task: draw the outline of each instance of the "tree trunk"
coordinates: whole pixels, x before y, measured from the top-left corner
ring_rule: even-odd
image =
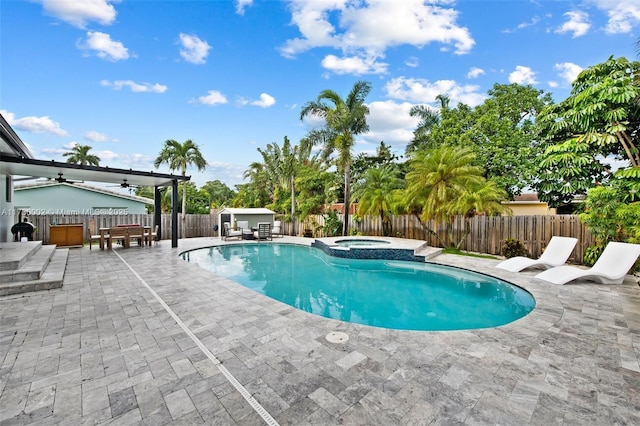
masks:
[[[344,198],[344,219],[343,232],[343,236],[349,236],[349,225],[350,203],[350,167],[346,165],[345,169]]]
[[[290,235],[292,236],[296,235],[295,232],[294,225],[295,227],[295,179],[293,175],[291,177],[291,181],[290,185],[291,189],[291,224]]]

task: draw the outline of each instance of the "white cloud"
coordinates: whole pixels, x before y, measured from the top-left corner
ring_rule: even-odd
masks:
[[[259,100],[254,101],[250,103],[251,105],[258,106],[263,108],[267,108],[273,106],[276,102],[275,98],[270,95],[266,93],[262,93]]]
[[[391,79],[385,86],[385,90],[389,97],[421,104],[428,104],[437,102],[436,97],[441,94],[445,94],[449,96],[451,105],[459,103],[464,103],[472,107],[481,104],[486,98],[485,94],[478,93],[479,86],[475,85],[461,85],[452,80],[439,80],[433,83],[425,79],[418,79],[402,77]]]
[[[78,43],[78,47],[85,50],[91,50],[95,51],[98,57],[115,62],[121,60],[128,59],[129,57],[128,49],[120,42],[112,40],[109,34],[95,31],[89,31],[87,34],[86,41]]]
[[[112,87],[116,90],[120,90],[125,87],[129,87],[132,92],[137,93],[149,92],[152,93],[164,93],[168,88],[166,85],[145,83],[137,83],[131,80],[118,80],[111,82],[107,80],[103,80],[99,83],[103,86],[108,87]]]
[[[181,45],[180,54],[187,62],[195,64],[205,64],[211,46],[205,41],[194,35],[188,35],[181,32],[179,36]]]
[[[467,74],[467,78],[472,79],[474,79],[480,76],[481,75],[485,74],[485,72],[483,69],[475,67],[472,67]]]
[[[198,98],[198,102],[207,105],[226,104],[228,101],[226,97],[220,92],[216,90],[210,90],[206,96],[202,96]]]
[[[108,136],[102,133],[95,131],[88,131],[84,133],[84,138],[92,142],[105,142],[109,141],[109,140]]]
[[[381,140],[385,143],[403,151],[406,146],[413,138],[413,133],[419,122],[419,118],[410,116],[409,111],[414,104],[407,102],[398,103],[390,100],[388,101],[378,101],[367,104],[371,113],[367,117],[367,122],[371,130],[361,136],[365,141],[373,145],[375,150]]]
[[[293,57],[297,54],[318,47],[327,47],[342,50],[344,58],[340,60],[334,55],[327,56],[323,62],[324,66],[333,66],[332,70],[363,72],[376,73],[386,72],[386,64],[377,64],[376,59],[384,56],[385,50],[390,47],[407,44],[419,47],[435,42],[454,47],[455,53],[460,54],[468,53],[475,43],[468,29],[457,24],[458,11],[447,6],[452,3],[448,0],[427,2],[420,0],[405,0],[401,2],[394,2],[386,0],[371,0],[365,3],[342,0],[318,1],[290,0],[289,5],[292,15],[292,21],[301,33],[301,37],[287,40],[280,52],[286,57]]]
[[[110,25],[115,21],[116,15],[116,11],[111,3],[116,3],[120,1],[108,0],[40,0],[46,13],[64,21],[76,27],[84,29],[89,22],[96,22],[102,25]]]
[[[506,29],[501,32],[505,33],[514,33],[519,30],[524,29],[531,26],[535,26],[540,20],[540,18],[536,16],[534,16],[531,20],[527,22],[523,22],[517,25],[518,26],[514,29]]]
[[[634,26],[640,23],[640,2],[637,0],[590,0],[589,3],[593,4],[599,9],[607,13],[608,17],[608,21],[605,30],[606,33],[611,34],[628,33],[632,31]]]
[[[405,65],[414,68],[418,66],[419,66],[419,58],[413,56],[409,58],[409,59],[405,61]]]
[[[568,62],[564,63],[556,63],[554,66],[554,70],[558,71],[558,74],[566,83],[571,84],[580,73],[584,69],[578,65]]]
[[[589,17],[587,13],[582,11],[572,11],[564,14],[564,16],[568,17],[568,21],[563,24],[563,25],[554,31],[557,33],[563,34],[568,32],[573,33],[572,38],[576,38],[584,35],[587,33],[591,26],[589,22]]]
[[[14,114],[6,110],[0,110],[0,113],[13,128],[33,133],[47,133],[63,137],[68,135],[68,133],[60,127],[59,123],[55,122],[48,116],[37,117],[33,116],[29,116],[20,118],[16,118]]]
[[[236,0],[236,13],[239,15],[244,15],[245,8],[252,5],[253,4],[253,0]]]
[[[536,74],[531,68],[523,66],[518,65],[514,71],[510,73],[508,79],[510,83],[515,83],[525,85],[532,85],[537,83],[536,78]]]
[[[388,64],[377,62],[375,56],[371,57],[354,57],[356,56],[339,58],[334,55],[327,55],[322,61],[322,66],[327,69],[337,74],[350,74],[354,75],[386,73]]]
[[[559,87],[559,84],[555,81],[552,80],[548,82],[549,87],[554,88]]]

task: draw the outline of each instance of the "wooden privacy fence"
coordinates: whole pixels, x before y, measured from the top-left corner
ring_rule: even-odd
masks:
[[[469,234],[465,237],[465,218],[461,216],[456,217],[453,224],[453,241],[464,240],[460,247],[461,250],[495,255],[499,255],[507,238],[521,240],[531,257],[539,257],[553,235],[579,238],[571,258],[572,262],[581,263],[586,249],[596,243],[577,215],[538,215],[534,216],[475,216],[469,220]],[[426,241],[429,246],[442,247],[441,242],[436,236],[426,230],[415,216],[410,215],[391,216],[392,236]],[[383,236],[382,224],[379,217],[367,216],[356,222],[350,217],[350,229],[363,235],[376,236]],[[428,225],[429,229],[436,231],[441,240],[446,240],[446,225],[437,226],[432,220]],[[324,225],[324,216],[313,216],[312,219],[317,223],[317,227]],[[284,233],[288,234],[289,224],[285,224]],[[319,237],[323,236],[321,230],[313,235]],[[340,219],[344,220],[343,215],[338,215]],[[303,229],[297,225],[296,229]]]
[[[553,235],[578,237],[578,243],[572,257],[573,262],[581,262],[586,248],[594,244],[594,239],[576,215],[550,215],[546,216],[500,216],[496,217],[478,216],[471,218],[469,223],[470,233],[465,237],[460,249],[468,251],[498,255],[506,239],[516,239],[523,242],[531,257],[539,257]],[[90,224],[95,223],[96,228],[136,223],[142,225],[153,226],[153,214],[129,214],[127,215],[30,215],[30,220],[37,229],[33,239],[49,241],[49,224],[83,223],[87,234]],[[212,237],[221,235],[217,212],[207,215],[186,215],[183,228],[181,216],[178,215],[178,238]],[[391,217],[392,236],[426,241],[431,246],[440,247],[441,243],[434,235],[426,231],[416,217],[411,215],[401,215]],[[381,220],[377,217],[367,216],[356,222],[350,216],[351,224],[350,228],[362,235],[383,236]],[[171,214],[162,214],[161,219],[161,240],[171,239]],[[459,241],[465,235],[465,222],[463,217],[457,217],[454,222],[453,231],[453,241]],[[314,237],[324,237],[321,228],[324,224],[324,215],[311,216],[307,221],[315,223]],[[432,221],[428,226],[437,232],[440,237],[444,239],[446,233],[443,225],[437,228]],[[292,224],[288,222],[282,222],[283,235],[289,235]],[[294,228],[298,235],[302,234],[305,226],[297,221]],[[98,229],[90,229],[94,234]],[[338,215],[342,221],[344,216]]]

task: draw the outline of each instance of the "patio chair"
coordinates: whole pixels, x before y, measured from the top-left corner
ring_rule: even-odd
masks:
[[[283,236],[281,228],[281,221],[277,220],[275,220],[271,232],[272,237],[277,236],[281,237]]]
[[[93,241],[97,241],[98,243],[100,243],[101,237],[100,233],[94,234],[96,228],[95,227],[95,220],[91,219],[89,222],[89,226],[87,230],[88,237],[90,250],[91,250]]]
[[[536,278],[556,284],[565,284],[576,279],[583,278],[606,284],[622,284],[625,277],[640,255],[640,245],[636,244],[617,242],[609,242],[593,267],[586,269],[567,265],[555,267],[547,270],[537,275]]]
[[[254,232],[254,238],[258,240],[258,241],[265,240],[272,240],[271,225],[270,223],[259,223],[258,226],[258,230]]]
[[[129,244],[128,233],[128,229],[125,227],[113,227],[109,229],[109,234],[107,239],[108,243],[108,249],[112,249],[114,241],[119,243],[125,248],[127,248]]]
[[[571,254],[577,242],[577,238],[553,236],[542,255],[537,259],[533,259],[521,256],[514,257],[506,260],[496,265],[497,268],[504,269],[513,272],[518,272],[527,268],[534,267],[542,267],[546,269],[552,267],[563,265],[567,260]]]
[[[249,225],[248,221],[237,221],[237,229],[241,231],[242,233],[242,239],[252,239],[253,237],[253,231],[251,227]]]
[[[223,226],[224,230],[223,235],[223,239],[225,242],[228,238],[232,238],[235,237],[241,239],[242,237],[242,231],[240,230],[235,230],[231,229],[231,226],[229,222],[224,222]]]
[[[152,232],[150,229],[149,232],[145,232],[144,236],[146,241],[147,241],[149,246],[150,245],[152,240],[156,245],[158,242],[158,235],[159,225],[155,225]]]
[[[130,246],[132,240],[137,240],[139,246],[143,246],[144,244],[145,237],[144,236],[144,228],[141,226],[131,226],[126,228],[128,232],[128,246]]]

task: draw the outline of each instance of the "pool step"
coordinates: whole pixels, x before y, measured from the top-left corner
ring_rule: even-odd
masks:
[[[424,257],[424,260],[427,261],[441,254],[443,250],[442,248],[433,247],[425,245],[419,248],[415,251],[415,256],[422,257]]]

